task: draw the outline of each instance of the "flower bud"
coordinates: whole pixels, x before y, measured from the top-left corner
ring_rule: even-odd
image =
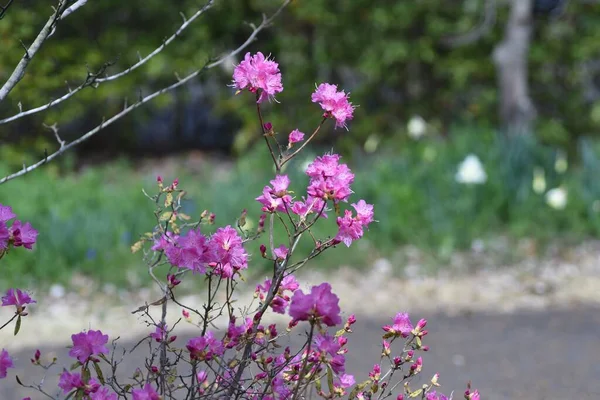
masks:
[[[267,258],[267,254],[266,253],[267,249],[265,245],[263,244],[261,244],[260,247],[261,256],[264,258]]]
[[[159,371],[158,367],[153,365],[151,367],[151,372],[157,374]]]

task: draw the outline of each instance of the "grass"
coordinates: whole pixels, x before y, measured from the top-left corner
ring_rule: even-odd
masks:
[[[349,164],[356,174],[353,202],[363,198],[375,205],[377,223],[372,225],[365,238],[352,246],[335,249],[311,262],[314,268],[331,268],[341,265],[364,266],[381,256],[392,258],[400,245],[410,244],[429,251],[439,260],[450,257],[454,250],[468,248],[475,239],[490,240],[500,234],[515,238],[530,237],[543,242],[559,237],[577,240],[600,235],[600,180],[596,177],[600,167],[600,145],[584,140],[580,145],[580,162],[560,171],[555,168],[558,152],[534,142],[522,141],[516,144],[497,137],[492,131],[462,130],[451,136],[450,140],[432,137],[422,140],[385,143],[377,154],[356,153]],[[11,205],[21,220],[30,221],[40,232],[39,241],[32,253],[18,248],[0,261],[1,286],[45,286],[55,283],[68,284],[74,274],[84,274],[101,283],[108,282],[124,287],[149,282],[140,254],[131,255],[130,246],[140,234],[153,228],[153,204],[142,194],[142,188],[151,194],[155,189],[155,177],[147,168],[137,169],[123,160],[75,173],[59,173],[58,164],[49,165],[26,176],[3,185],[0,192],[0,203]],[[182,163],[177,167],[165,169],[164,180],[168,182],[177,176],[181,187],[189,192],[183,210],[196,218],[205,208],[217,214],[217,226],[232,224],[244,208],[248,208],[250,224],[256,224],[260,211],[258,203],[253,200],[273,175],[269,160],[261,147],[239,159],[225,174],[219,173],[220,167],[208,165],[194,173]],[[483,185],[461,185],[454,180],[457,166],[468,153],[475,153],[482,161],[489,180]],[[568,206],[563,210],[556,210],[546,204],[544,193],[537,193],[531,188],[534,168],[545,170],[546,189],[561,186],[568,191]],[[290,163],[287,171],[299,196],[308,182],[300,167],[317,152]],[[252,270],[264,273],[266,266],[258,254],[258,245],[266,240],[262,238],[247,248],[253,256]],[[323,237],[335,234],[335,220],[331,218],[316,227],[316,236]],[[311,249],[307,238],[299,247],[300,254]]]

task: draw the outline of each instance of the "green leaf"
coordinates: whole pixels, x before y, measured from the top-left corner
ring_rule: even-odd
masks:
[[[17,319],[14,331],[14,332],[15,337],[18,333],[20,329],[21,325],[21,315],[19,315]]]
[[[101,384],[103,385],[105,384],[105,380],[101,369],[98,363],[93,363],[94,368],[98,378]]]

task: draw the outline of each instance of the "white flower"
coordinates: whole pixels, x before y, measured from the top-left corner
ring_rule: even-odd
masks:
[[[460,164],[457,172],[455,176],[455,180],[459,183],[468,184],[484,184],[487,180],[487,175],[485,171],[481,162],[477,156],[473,154],[469,154]]]
[[[407,126],[409,136],[414,139],[417,140],[426,134],[427,126],[426,121],[422,117],[418,116],[413,116],[410,120]]]
[[[566,190],[562,187],[558,187],[550,190],[546,194],[546,203],[551,207],[558,210],[562,210],[566,208],[567,202],[568,194]]]

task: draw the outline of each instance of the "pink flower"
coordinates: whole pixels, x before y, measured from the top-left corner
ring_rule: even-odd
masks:
[[[159,395],[152,387],[148,382],[144,387],[143,389],[134,389],[132,392],[133,400],[160,400],[160,396]]]
[[[76,389],[82,388],[84,385],[80,373],[71,373],[65,369],[64,372],[61,374],[58,386],[62,389],[65,394],[69,393],[71,390]]]
[[[353,116],[354,106],[348,100],[349,95],[342,91],[337,92],[337,85],[322,83],[311,96],[312,103],[313,102],[319,103],[321,107],[325,112],[324,116],[334,118],[336,121],[336,127],[346,127],[346,120],[352,120]]]
[[[9,230],[4,221],[0,221],[0,252],[5,249],[8,248],[9,238],[10,240],[10,234]]]
[[[198,337],[190,339],[187,344],[186,347],[190,353],[190,355],[193,360],[211,360],[215,355],[218,356],[222,355],[224,351],[223,343],[219,340],[215,338],[213,333],[209,331],[202,337]]]
[[[312,287],[310,293],[306,294],[301,290],[296,290],[292,298],[289,313],[294,321],[306,321],[314,318],[315,319],[321,321],[328,326],[334,326],[339,324],[343,321],[340,316],[339,298],[331,292],[331,285],[328,283],[322,283],[321,285]]]
[[[104,335],[100,330],[91,330],[87,332],[81,332],[77,334],[73,334],[71,337],[73,342],[73,346],[69,352],[69,356],[76,358],[79,362],[83,364],[88,361],[92,355],[103,354],[110,352],[105,345],[108,343],[108,335]]]
[[[480,395],[478,390],[474,390],[472,393],[469,388],[465,393],[465,399],[472,400],[480,400]]]
[[[7,369],[10,368],[14,368],[13,360],[5,349],[2,349],[1,353],[0,351],[0,379],[4,379],[7,375]]]
[[[15,220],[12,225],[10,229],[14,247],[20,247],[22,246],[28,249],[32,249],[33,244],[35,244],[38,235],[38,231],[32,228],[31,224],[28,222],[24,224],[19,220]]]
[[[290,274],[283,278],[276,295],[270,305],[274,312],[284,314],[291,297],[285,292],[289,290],[292,294],[299,288],[299,284],[295,277]],[[270,289],[272,283],[270,279],[267,279],[262,285],[258,285],[255,292],[261,301],[265,300],[266,296]]]
[[[248,332],[249,329],[251,329],[253,323],[251,318],[246,318],[244,322],[239,326],[235,325],[236,320],[233,316],[229,323],[226,340],[227,340],[226,348],[231,348],[235,347],[239,342],[239,338]]]
[[[0,204],[0,222],[6,222],[16,217],[16,213],[15,215],[11,207]]]
[[[330,210],[326,207],[326,203],[323,199],[319,198],[313,198],[312,196],[308,196],[308,198],[303,201],[295,201],[292,206],[291,211],[295,214],[304,217],[314,213],[315,214],[320,212],[320,217],[327,218],[326,212]]]
[[[327,334],[323,335],[318,335],[314,340],[316,347],[321,354],[321,360],[331,366],[333,371],[337,374],[344,373],[345,371],[345,357],[338,353],[342,347],[337,339]],[[328,354],[331,357],[327,357]]]
[[[353,218],[351,210],[345,210],[343,217],[337,217],[338,232],[335,239],[339,242],[343,242],[348,248],[352,242],[359,239],[363,236],[363,228],[368,226],[369,223],[373,221],[373,205],[367,204],[364,200],[360,200],[357,204],[351,204],[357,212],[357,216]]]
[[[155,339],[156,342],[162,342],[166,340],[167,340],[168,330],[168,326],[161,323],[161,324],[157,325],[155,331],[156,332],[151,333],[150,336],[151,338]]]
[[[208,244],[208,255],[209,265],[213,266],[215,272],[226,278],[232,277],[236,271],[248,268],[248,255],[245,250],[242,243],[242,239],[236,230],[230,226],[226,226],[217,230],[212,236]]]
[[[288,193],[287,189],[290,183],[290,181],[287,175],[278,175],[275,179],[270,181],[272,187],[266,185],[263,189],[263,194],[255,199],[265,206],[261,209],[265,212],[270,212],[272,213],[277,211],[284,212],[286,211],[285,204],[290,204],[292,200],[291,196]]]
[[[200,231],[200,229],[188,231],[186,235],[179,238],[177,242],[181,250],[178,267],[189,269],[195,272],[205,273],[208,246],[207,248],[207,239]]]
[[[428,392],[426,396],[426,400],[448,400],[448,396],[447,398],[444,394],[438,393],[435,391],[431,391],[433,392]]]
[[[110,389],[106,388],[107,387],[102,387],[96,392],[90,395],[90,400],[117,400],[117,396],[115,393],[111,393]]]
[[[234,87],[241,91],[247,89],[253,93],[260,93],[257,103],[263,102],[267,98],[274,98],[275,94],[282,92],[283,88],[281,81],[281,75],[277,63],[269,59],[259,52],[252,56],[247,52],[244,59],[235,69],[233,76]]]
[[[339,161],[341,157],[336,154],[325,154],[324,156],[318,157],[307,167],[306,174],[311,178],[308,187],[307,191],[310,196],[327,200],[332,200],[336,203],[340,201],[347,201],[348,197],[353,193],[350,187],[354,180],[354,175],[346,164],[340,164]]]
[[[304,138],[305,134],[297,129],[295,129],[290,133],[288,139],[290,148],[294,143],[297,143],[304,140]]]
[[[14,306],[17,308],[17,312],[20,313],[24,310],[26,305],[29,304],[36,303],[36,301],[31,298],[28,293],[24,292],[19,289],[10,288],[2,298],[2,306]]]
[[[348,374],[344,374],[339,376],[340,386],[343,388],[347,388],[353,386],[356,382],[354,376]]]
[[[390,326],[391,325],[386,325],[382,327],[384,331],[391,333],[396,336],[401,336],[405,338],[409,336],[411,332],[414,328],[412,324],[408,313],[398,313],[393,320],[394,324]]]
[[[288,253],[288,249],[286,246],[282,245],[277,248],[274,249],[274,253],[278,260],[283,260],[287,257]]]

